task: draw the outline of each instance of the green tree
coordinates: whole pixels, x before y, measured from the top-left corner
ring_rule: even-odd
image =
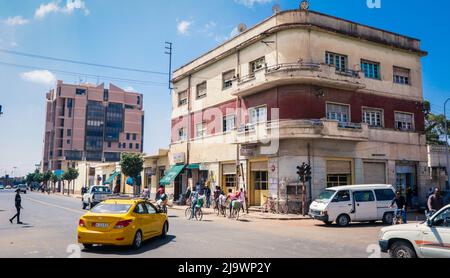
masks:
[[[431,105],[429,101],[425,101],[423,107],[424,105],[425,121],[425,129],[427,140],[427,144],[434,145],[446,145],[445,138],[445,122],[446,120],[445,115],[441,114],[437,115],[431,112]],[[450,135],[450,121],[447,121],[449,130],[448,130]]]
[[[78,178],[79,174],[78,170],[73,168],[68,168],[66,172],[63,174],[62,179],[67,181],[68,183],[68,195],[70,195],[70,186],[72,182],[73,181]],[[73,190],[74,192],[74,187]]]
[[[141,154],[127,153],[126,153],[122,155],[120,163],[121,169],[123,174],[126,176],[133,178],[134,183],[133,186],[133,194],[137,196],[136,187],[136,181],[138,177],[143,170],[143,167],[144,161]]]
[[[48,183],[50,180],[52,176],[52,172],[50,171],[48,171],[42,174],[42,180],[45,185],[46,190],[47,190],[48,184]]]
[[[54,173],[53,174],[52,172],[51,177],[50,179],[53,185],[52,191],[53,191],[54,194],[56,190],[56,183],[62,180],[61,179],[61,178]]]

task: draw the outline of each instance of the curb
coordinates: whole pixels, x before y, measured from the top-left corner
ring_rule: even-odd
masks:
[[[296,221],[305,220],[309,220],[312,218],[302,217],[261,217],[255,216],[251,214],[244,214],[246,215],[242,217],[245,218],[254,219],[267,220],[271,220],[290,221]],[[187,207],[173,206],[171,209],[175,210],[184,211],[186,208]]]

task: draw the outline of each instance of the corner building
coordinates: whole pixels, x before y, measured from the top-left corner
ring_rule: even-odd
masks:
[[[428,54],[420,48],[420,40],[316,12],[304,10],[290,10],[277,13],[175,71],[173,79],[174,87],[172,102],[172,139],[169,158],[175,172],[171,180],[175,196],[185,192],[186,186],[200,180],[205,180],[224,189],[246,186],[251,206],[261,206],[266,196],[297,201],[299,189],[296,167],[304,162],[312,165],[312,180],[308,188],[308,198],[314,198],[324,189],[332,186],[373,183],[380,184],[392,184],[404,190],[414,190],[422,202],[425,198],[427,173],[427,152],[424,124],[421,58]],[[268,146],[276,146],[275,151],[267,151]],[[222,111],[219,119],[216,111]]]

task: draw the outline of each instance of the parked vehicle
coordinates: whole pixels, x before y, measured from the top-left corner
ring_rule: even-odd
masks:
[[[317,220],[323,221],[327,226],[334,222],[339,226],[344,227],[348,225],[352,222],[375,222],[381,220],[386,224],[391,225],[393,222],[395,208],[389,208],[395,196],[395,191],[392,185],[352,185],[348,186],[334,187],[324,190],[314,202],[310,206],[309,216]]]
[[[379,244],[382,252],[389,253],[392,258],[450,258],[450,205],[448,205],[434,214],[423,223],[399,225],[388,227],[381,229],[379,240]]]
[[[111,189],[107,186],[91,186],[88,191],[87,193],[82,196],[82,208],[85,209],[88,207],[91,209],[96,205],[105,200],[108,196],[112,194]]]
[[[27,185],[23,184],[21,184],[17,186],[17,189],[20,190],[21,193],[27,194],[27,189],[28,189]]]
[[[0,185],[0,190],[4,190],[6,188],[2,185]]]
[[[13,188],[9,185],[8,185],[4,188],[7,190],[11,189]]]
[[[131,246],[136,249],[140,247],[143,241],[157,236],[166,237],[169,228],[169,224],[167,215],[163,213],[152,204],[146,200],[129,198],[128,199],[118,198],[111,198],[99,204],[80,218],[78,228],[78,242],[83,244],[84,248],[89,249],[95,244],[106,245]]]

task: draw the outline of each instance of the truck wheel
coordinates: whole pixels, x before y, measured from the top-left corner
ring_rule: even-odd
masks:
[[[336,222],[339,227],[345,227],[349,225],[350,221],[350,217],[347,215],[346,214],[342,214],[337,217]]]
[[[383,224],[388,225],[392,225],[393,221],[394,215],[392,212],[389,212],[385,213],[382,220],[383,222]]]
[[[397,241],[392,244],[392,245],[389,251],[390,257],[393,258],[416,258],[417,256],[413,248],[410,243],[403,241]]]

